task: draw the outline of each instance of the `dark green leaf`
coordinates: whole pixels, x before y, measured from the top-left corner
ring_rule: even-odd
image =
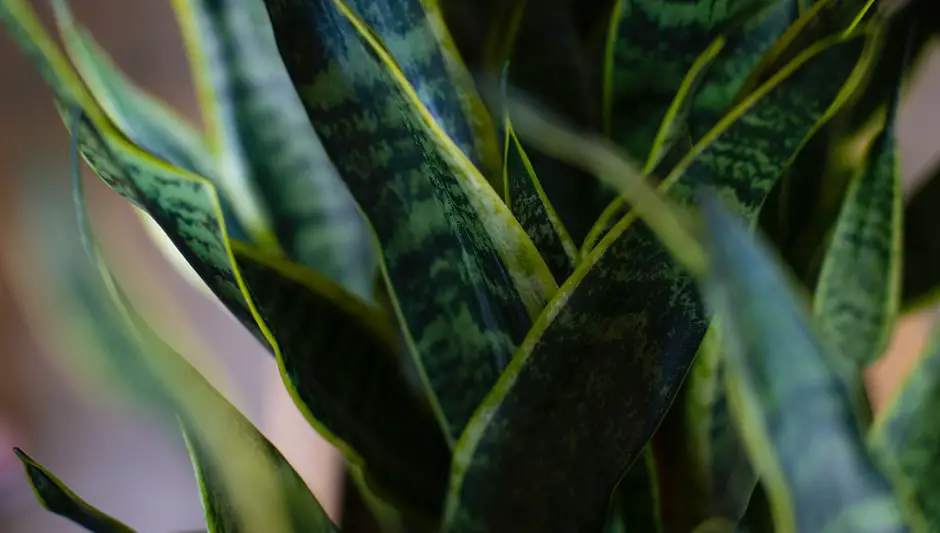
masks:
[[[926,307],[940,299],[940,240],[934,230],[937,217],[937,206],[940,206],[940,164],[930,172],[908,201],[903,213],[903,272],[902,307],[907,310]]]
[[[927,346],[892,400],[878,416],[869,434],[869,442],[873,455],[895,484],[897,492],[913,503],[915,508],[909,511],[913,514],[922,514],[930,526],[926,531],[936,531],[940,522],[940,493],[936,491],[937,481],[940,477],[940,462],[935,451],[940,449],[940,428],[936,420],[937,405],[940,400],[940,327],[935,327]]]
[[[502,201],[474,167],[433,122],[390,57],[359,20],[342,3],[332,0],[280,1],[268,3],[280,49],[315,127],[377,235],[394,304],[446,432],[454,440],[509,360],[557,285],[534,245]]]
[[[378,270],[371,231],[305,115],[302,104],[281,61],[262,0],[232,1],[180,0],[174,5],[185,35],[193,68],[202,91],[208,93],[203,97],[204,114],[219,138],[215,139],[221,172],[241,176],[256,194],[260,207],[268,213],[279,244],[289,258],[323,274],[357,296],[371,302],[374,283]]]
[[[636,459],[677,393],[708,325],[692,281],[645,225],[626,217],[600,242],[554,298],[458,442],[446,518],[450,533],[489,531],[590,531],[602,528],[608,499],[624,468]],[[666,179],[662,186],[678,202],[690,202],[693,187],[712,184],[737,203],[736,211],[753,221],[766,195],[806,138],[839,107],[869,63],[872,46],[881,33],[873,32],[825,41],[814,47],[719,124]]]
[[[507,115],[504,125],[505,149],[504,164],[506,203],[515,217],[526,231],[542,255],[557,281],[564,282],[570,275],[579,260],[578,249],[545,193],[528,157],[515,133]]]
[[[49,511],[66,518],[88,530],[92,533],[134,533],[134,530],[88,504],[72,491],[54,475],[18,448],[14,448],[14,452],[23,464],[30,483],[40,503]]]
[[[74,131],[83,157],[107,184],[147,212],[159,224],[201,278],[232,313],[273,353],[289,387],[307,420],[339,447],[349,461],[365,469],[372,490],[423,516],[438,516],[449,455],[445,442],[431,415],[399,375],[387,323],[373,311],[323,278],[297,265],[285,269],[244,245],[234,254],[221,219],[216,191],[209,182],[160,162],[127,143],[109,124],[78,83],[68,83],[72,75],[26,5],[18,0],[5,0],[0,6],[0,18],[9,23],[20,43],[45,74],[62,110],[82,108],[88,114]],[[309,317],[319,317],[318,328],[310,329]]]
[[[900,532],[908,530],[892,489],[868,456],[849,393],[833,366],[833,359],[813,331],[804,300],[800,299],[774,256],[746,230],[745,222],[728,213],[715,196],[702,196],[706,241],[712,262],[708,275],[702,280],[702,290],[711,311],[720,324],[720,333],[726,356],[726,380],[736,424],[741,428],[748,454],[770,496],[776,532]]]
[[[766,491],[760,483],[755,489],[744,515],[740,523],[741,533],[775,533],[772,514]]]
[[[628,470],[620,481],[612,498],[607,522],[604,533],[630,533],[634,532],[655,533],[662,531],[660,513],[659,488],[656,471],[656,465],[651,452],[647,450]]]
[[[491,183],[500,191],[501,161],[493,121],[476,90],[473,79],[465,66],[445,24],[437,1],[407,0],[345,0],[345,4],[361,18],[376,35],[397,63],[403,74],[435,121]]]

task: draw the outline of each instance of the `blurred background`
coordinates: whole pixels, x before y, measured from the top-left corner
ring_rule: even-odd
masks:
[[[14,445],[24,448],[90,502],[145,533],[163,533],[203,527],[202,512],[186,450],[174,427],[166,427],[103,394],[93,394],[64,378],[51,364],[41,330],[24,319],[22,284],[40,281],[24,276],[24,245],[30,237],[20,212],[30,207],[20,197],[23,184],[68,188],[68,138],[41,79],[4,33],[0,30],[0,533],[70,533],[80,529],[42,510],[32,496],[18,462],[8,450]],[[116,260],[116,272],[160,332],[172,332],[180,322],[195,325],[201,336],[165,336],[211,378],[260,427],[301,473],[333,516],[339,515],[342,472],[335,453],[311,430],[287,398],[272,358],[214,301],[188,283],[153,245],[129,204],[94,179],[86,180],[94,217],[109,258]],[[183,50],[168,1],[72,0],[73,10],[130,77],[195,119],[199,120]],[[904,175],[909,188],[924,169],[936,163],[940,145],[940,57],[936,51],[919,74],[899,123]],[[872,370],[870,378],[873,401],[879,405],[905,373],[922,344],[929,317],[926,312],[906,319],[899,327],[890,354]],[[174,299],[185,301],[183,316],[156,312],[162,304]],[[135,273],[142,264],[153,265],[145,279]]]

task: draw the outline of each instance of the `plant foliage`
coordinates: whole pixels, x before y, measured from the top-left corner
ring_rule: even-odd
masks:
[[[498,3],[457,0],[174,0],[205,128],[199,129],[125,76],[61,0],[53,2],[62,51],[26,0],[0,0],[0,20],[46,81],[72,140],[76,223],[64,219],[52,194],[35,193],[36,229],[57,318],[53,327],[82,357],[69,368],[92,367],[155,413],[178,422],[192,457],[210,532],[340,532],[275,448],[138,316],[98,252],[81,189],[79,159],[158,226],[210,291],[271,354],[295,403],[311,425],[341,451],[357,487],[385,531],[436,533],[628,533],[940,531],[940,495],[933,493],[940,433],[931,416],[940,383],[934,342],[890,408],[873,416],[862,384],[862,370],[881,356],[900,313],[928,305],[940,294],[940,240],[930,228],[940,184],[935,171],[904,205],[895,121],[911,79],[940,25],[929,0],[733,0],[581,2],[538,0]],[[95,533],[133,531],[85,502],[24,452],[17,450],[42,505]]]

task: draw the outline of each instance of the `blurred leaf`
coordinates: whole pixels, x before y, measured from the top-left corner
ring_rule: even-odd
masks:
[[[439,418],[449,438],[456,439],[474,410],[494,383],[557,285],[535,246],[492,188],[439,128],[382,46],[376,42],[362,21],[336,0],[268,2],[278,42],[295,85],[299,88],[309,116],[378,237],[391,296],[412,351],[419,363]]]
[[[175,0],[174,6],[186,40],[197,83],[201,88],[206,121],[217,137],[214,148],[222,159],[220,171],[250,184],[261,207],[270,215],[274,233],[288,257],[331,278],[347,290],[367,301],[373,301],[373,283],[378,271],[371,231],[305,115],[302,104],[281,61],[262,0],[231,1]],[[227,176],[223,176],[222,191],[226,190]]]
[[[902,307],[907,311],[927,307],[940,299],[940,241],[935,230],[935,221],[938,217],[937,208],[940,204],[940,165],[937,165],[919,185],[905,207],[903,215],[903,274]]]
[[[611,501],[609,515],[603,533],[629,533],[634,532],[657,533],[663,530],[660,515],[661,511],[655,461],[648,449],[629,469],[618,484]]]
[[[707,319],[696,296],[694,282],[645,225],[633,223],[636,217],[626,217],[605,236],[559,291],[465,431],[456,449],[446,517],[450,533],[512,530],[562,532],[601,529],[609,497],[625,467],[636,459],[672,402],[706,330]],[[725,119],[665,179],[661,188],[681,204],[690,202],[693,187],[711,184],[736,203],[735,210],[753,222],[767,193],[807,137],[839,107],[867,68],[880,32],[872,31],[820,42]],[[514,116],[519,135],[551,146],[587,169],[612,176],[633,171],[614,164],[608,148],[594,139],[565,138],[563,144],[535,129],[525,130]]]
[[[707,244],[712,263],[709,273],[702,281],[703,294],[720,324],[727,362],[726,375],[732,412],[742,431],[748,454],[769,493],[776,531],[808,533],[827,531],[908,531],[893,491],[869,458],[855,417],[850,395],[832,365],[832,357],[813,332],[804,301],[800,300],[776,259],[748,233],[743,222],[727,212],[718,199],[708,194],[702,200]]]
[[[508,115],[504,118],[505,152],[505,176],[506,204],[530,237],[542,255],[557,281],[564,282],[570,275],[579,260],[578,249],[545,193],[528,157],[514,131]]]
[[[82,155],[104,182],[143,209],[160,225],[197,273],[223,303],[274,355],[288,388],[308,422],[340,448],[351,463],[366,470],[371,489],[418,514],[435,516],[439,514],[449,455],[446,444],[422,400],[415,397],[398,372],[394,346],[387,341],[389,325],[371,309],[330,282],[301,267],[273,267],[249,246],[239,245],[234,253],[220,216],[217,193],[210,182],[170,166],[137,150],[113,130],[73,77],[31,12],[20,0],[4,0],[0,5],[0,18],[8,22],[53,89],[61,110],[77,110],[81,104],[86,114],[78,128],[70,125]],[[312,329],[306,319],[319,316],[321,328]]]
[[[762,485],[758,484],[755,488],[745,513],[740,522],[741,533],[775,533],[772,513],[766,491]]]
[[[886,408],[879,413],[868,437],[869,443],[876,460],[894,482],[898,492],[916,507],[912,512],[923,514],[930,528],[923,531],[936,531],[940,520],[940,498],[936,488],[940,473],[940,464],[936,451],[940,445],[940,427],[936,422],[936,411],[940,396],[940,327],[935,326],[928,344]]]
[[[23,464],[30,483],[40,503],[49,511],[68,519],[93,533],[134,533],[134,530],[88,504],[72,491],[54,475],[17,447],[13,450]]]
[[[682,158],[692,147],[688,130],[687,118],[692,106],[696,92],[708,69],[726,43],[724,37],[718,37],[695,61],[687,73],[664,116],[654,140],[645,164],[645,172],[665,176],[677,162],[676,158]],[[582,246],[582,254],[587,255],[604,235],[629,212],[630,206],[624,203],[624,198],[617,196],[600,215],[588,233]]]
[[[434,120],[500,193],[502,184],[500,179],[502,166],[493,120],[476,90],[473,79],[463,62],[443,19],[438,0],[345,0],[345,4],[363,20],[383,44]]]
[[[120,71],[102,47],[96,43],[89,31],[74,20],[66,2],[57,0],[53,4],[59,29],[69,56],[96,103],[118,130],[139,147],[176,167],[198,174],[218,183],[217,170],[202,133],[168,106],[136,85]],[[234,213],[230,203],[224,196],[219,199],[231,238],[248,241],[248,237]]]

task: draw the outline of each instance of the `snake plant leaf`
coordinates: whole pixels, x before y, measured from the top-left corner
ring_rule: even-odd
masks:
[[[758,471],[770,497],[776,531],[809,533],[820,532],[909,531],[892,489],[868,455],[848,391],[834,369],[832,356],[813,330],[805,303],[797,294],[776,258],[748,232],[743,220],[735,219],[714,195],[703,195],[700,204],[705,220],[705,241],[712,262],[701,289],[711,312],[720,323],[727,364],[726,375],[732,411],[742,431],[749,456]]]
[[[509,360],[556,287],[550,271],[529,238],[491,186],[437,126],[392,59],[359,18],[339,0],[269,1],[268,6],[277,39],[288,70],[302,97],[309,117],[376,233],[382,253],[383,271],[412,353],[419,362],[437,414],[446,434],[454,440]]]
[[[280,246],[288,257],[331,278],[353,294],[368,301],[373,301],[372,289],[378,270],[371,231],[305,115],[302,104],[281,61],[262,0],[210,2],[205,0],[176,0],[174,5],[187,42],[194,70],[203,72],[201,84],[208,92],[203,99],[204,103],[211,98],[207,119],[215,118],[220,144],[216,149],[243,159],[232,163],[236,168],[223,165],[222,170],[244,175],[251,185],[262,208],[268,213]]]
[[[586,531],[602,528],[607,502],[621,473],[640,453],[677,393],[706,329],[707,319],[697,299],[693,282],[648,228],[628,217],[607,234],[561,288],[467,428],[456,449],[445,519],[451,533],[503,530]],[[767,193],[806,138],[840,106],[869,65],[871,52],[881,34],[874,26],[869,32],[824,41],[792,63],[745,104],[737,108],[694,148],[661,185],[676,200],[689,203],[693,187],[710,184],[737,201],[736,210],[753,221]],[[525,491],[503,490],[499,487],[526,487]]]
[[[806,10],[801,12],[798,16],[769,48],[757,64],[753,66],[746,80],[739,86],[735,101],[740,102],[799,55],[819,41],[837,34],[850,31],[871,16],[875,10],[871,8],[874,3],[868,0],[817,0]]]
[[[136,85],[121,72],[109,55],[94,39],[88,30],[75,20],[65,1],[57,0],[53,4],[59,29],[69,57],[95,101],[118,130],[135,144],[151,154],[177,167],[208,178],[218,185],[218,179],[215,164],[207,148],[203,134],[174,110]],[[223,196],[220,200],[227,228],[232,238],[244,241],[250,240],[234,213],[230,202]]]
[[[562,282],[568,278],[579,260],[578,249],[545,193],[528,157],[512,127],[508,114],[504,123],[505,148],[504,165],[506,204],[540,251],[547,265],[557,281]]]
[[[754,491],[746,511],[739,524],[742,533],[775,533],[772,514],[767,494],[762,485],[758,484]]]
[[[630,533],[636,531],[655,533],[663,531],[660,515],[661,511],[659,488],[656,470],[656,464],[651,451],[649,449],[630,467],[620,481],[612,498],[604,533]]]
[[[903,272],[902,307],[908,311],[925,307],[935,302],[940,296],[940,241],[931,229],[936,216],[936,206],[940,205],[940,164],[926,177],[905,205],[903,224]]]
[[[393,367],[386,360],[395,356],[386,343],[372,337],[382,334],[373,310],[367,313],[362,303],[348,303],[356,298],[341,293],[335,285],[311,273],[302,275],[317,281],[300,283],[282,279],[282,274],[254,258],[243,245],[236,256],[221,220],[216,189],[207,181],[168,165],[136,149],[115,131],[82,91],[80,83],[69,83],[72,75],[26,4],[18,0],[4,0],[0,5],[0,16],[7,22],[24,50],[33,58],[55,92],[59,107],[69,112],[84,105],[85,114],[79,126],[72,128],[82,155],[104,182],[148,213],[176,245],[184,257],[231,313],[273,353],[280,369],[301,410],[313,426],[338,445],[350,462],[366,469],[366,475],[387,498],[404,500],[403,507],[421,509],[422,514],[438,515],[449,451],[432,417],[426,415],[423,400],[415,397],[393,370],[374,375],[371,370]],[[333,327],[328,338],[309,337],[309,323],[298,323],[298,317],[318,316]],[[410,427],[411,435],[403,441],[401,427]],[[326,371],[343,373],[342,377],[325,375]],[[350,352],[323,348],[337,345]],[[419,488],[398,493],[398,487]],[[308,307],[297,310],[297,301]],[[362,391],[376,391],[375,397]],[[343,393],[335,387],[348,387]],[[376,379],[384,379],[379,388]],[[239,268],[248,270],[244,277]]]
[[[88,530],[92,533],[135,533],[133,529],[112,518],[84,501],[48,470],[33,459],[19,448],[14,448],[14,452],[25,468],[28,479],[40,503],[49,511],[66,518]]]
[[[464,63],[444,21],[439,0],[345,0],[346,5],[362,19],[384,45],[432,117],[468,158],[499,191],[502,164],[493,121],[476,88],[474,80]]]
[[[687,119],[693,103],[696,92],[710,66],[726,43],[724,37],[718,36],[704,52],[698,56],[692,66],[686,74],[663,119],[646,160],[645,172],[666,176],[677,161],[673,158],[684,156],[691,148]],[[617,196],[600,215],[589,231],[582,245],[581,253],[586,256],[607,232],[629,212],[629,207],[622,197]]]
[[[869,445],[876,460],[894,481],[898,490],[912,500],[931,526],[923,531],[937,532],[940,518],[940,500],[935,489],[940,466],[934,451],[940,443],[940,432],[934,418],[930,416],[940,399],[940,327],[935,326],[928,344],[888,405],[878,416],[868,436]]]
[[[892,101],[886,102],[886,118],[878,136],[869,150],[866,165],[850,186],[835,228],[822,268],[814,299],[814,313],[819,331],[849,368],[858,373],[881,356],[887,346],[899,311],[902,237],[902,196],[898,145],[894,129],[900,95],[900,83]]]

